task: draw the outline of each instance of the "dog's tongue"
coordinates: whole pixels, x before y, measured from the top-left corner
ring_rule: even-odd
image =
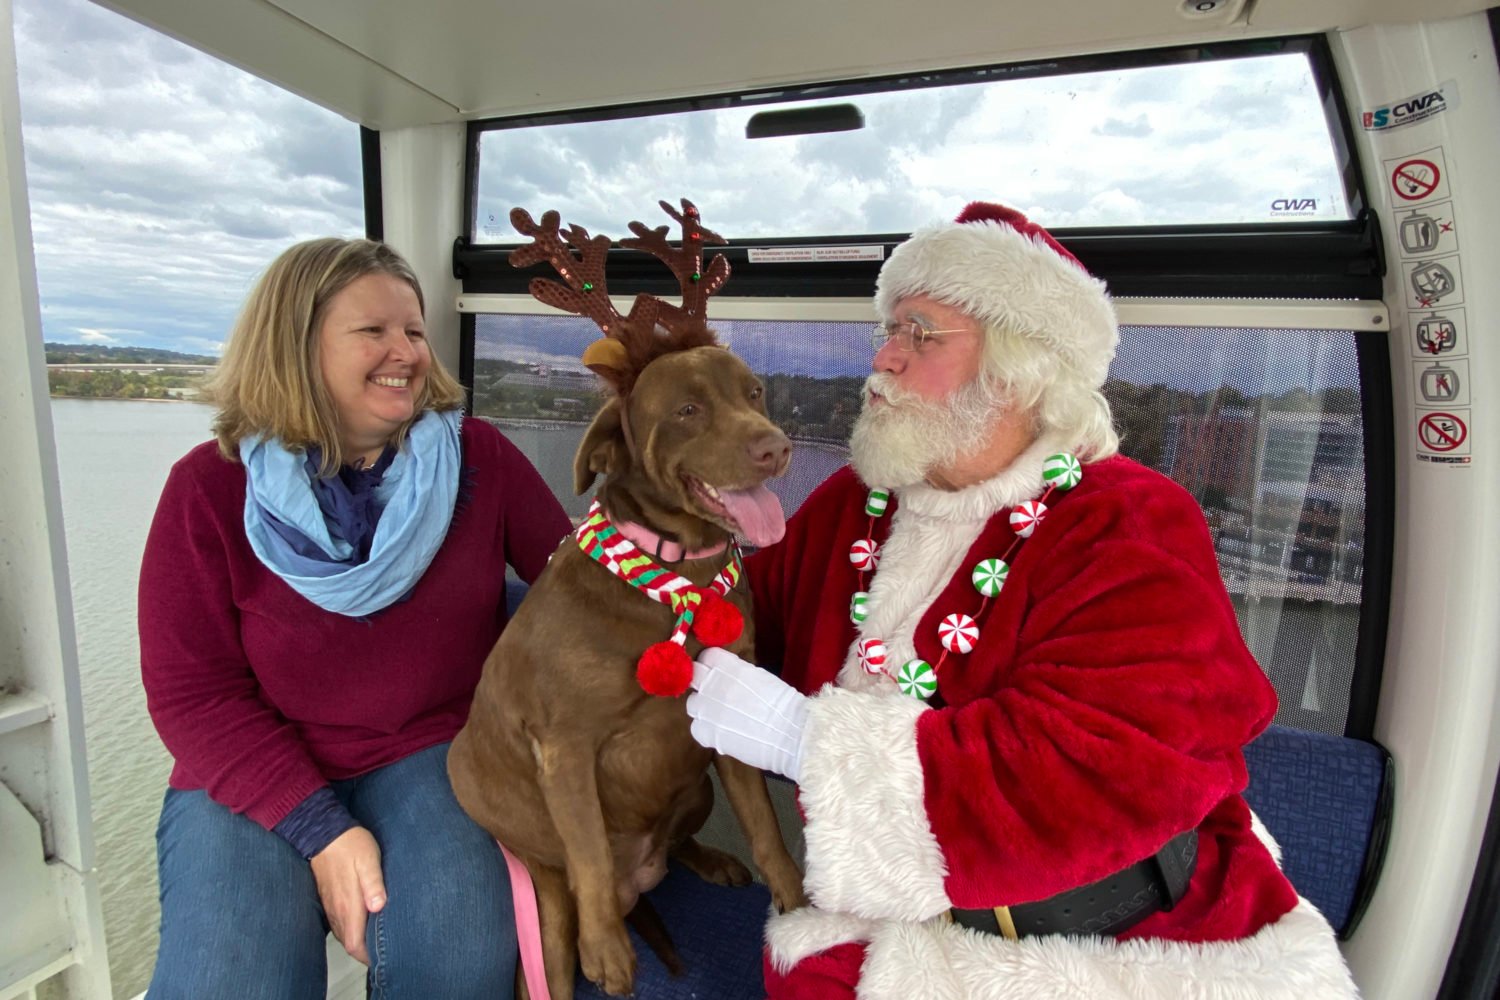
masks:
[[[733,519],[739,524],[742,533],[755,547],[763,547],[780,541],[785,532],[785,516],[779,499],[765,484],[748,490],[720,490],[719,499]]]

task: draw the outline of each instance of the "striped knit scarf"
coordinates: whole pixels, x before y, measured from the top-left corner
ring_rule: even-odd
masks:
[[[649,693],[674,696],[685,691],[691,678],[691,662],[685,650],[689,630],[707,646],[720,646],[737,640],[744,624],[738,609],[722,599],[738,584],[742,574],[741,554],[737,542],[731,541],[729,561],[707,588],[698,587],[688,579],[664,567],[643,552],[612,524],[597,498],[574,535],[582,552],[649,598],[670,608],[677,617],[669,641],[649,646],[639,663],[637,677]],[[675,643],[676,649],[662,649]]]

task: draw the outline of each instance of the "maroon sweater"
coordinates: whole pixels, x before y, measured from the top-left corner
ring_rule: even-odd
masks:
[[[138,599],[142,676],[153,721],[176,763],[169,782],[177,789],[205,789],[211,798],[269,828],[326,782],[365,773],[453,737],[465,721],[484,660],[505,625],[504,579],[507,562],[529,584],[570,529],[568,519],[533,466],[509,441],[484,421],[469,419],[462,424],[464,486],[444,544],[407,599],[362,620],[324,611],[299,595],[258,560],[243,528],[246,476],[243,465],[223,459],[212,441],[197,447],[175,465],[164,488],[144,552]]]

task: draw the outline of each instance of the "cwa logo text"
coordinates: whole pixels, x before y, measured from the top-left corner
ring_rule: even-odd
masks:
[[[1317,200],[1312,198],[1282,198],[1272,201],[1270,208],[1271,214],[1277,216],[1295,215],[1304,216],[1316,215],[1317,209]]]
[[[1387,130],[1429,118],[1446,110],[1447,103],[1443,91],[1439,89],[1427,92],[1390,105],[1363,112],[1362,123],[1364,130],[1371,131]]]

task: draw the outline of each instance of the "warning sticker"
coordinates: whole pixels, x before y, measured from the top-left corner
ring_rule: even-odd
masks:
[[[1448,182],[1446,162],[1441,147],[1434,147],[1419,153],[1383,160],[1384,170],[1396,205],[1405,205],[1418,202],[1443,200],[1448,197]]]
[[[1464,309],[1432,310],[1426,313],[1414,312],[1411,317],[1412,335],[1411,344],[1414,356],[1433,358],[1461,357],[1467,355],[1467,342],[1465,328]]]
[[[1451,411],[1419,411],[1417,424],[1418,456],[1433,455],[1469,456],[1470,452],[1468,433],[1469,409],[1459,409]]]
[[[752,263],[827,262],[858,261],[880,261],[885,259],[885,247],[881,245],[867,246],[760,247],[748,249],[748,260]]]
[[[1402,269],[1406,301],[1409,308],[1430,309],[1440,306],[1447,307],[1463,302],[1463,284],[1458,254],[1445,257],[1403,262]]]
[[[1469,359],[1445,359],[1441,361],[1419,362],[1413,363],[1413,383],[1415,387],[1419,406],[1469,406]]]
[[[1457,228],[1453,218],[1451,201],[1443,201],[1397,211],[1396,220],[1397,243],[1401,257],[1440,255],[1454,253],[1459,250]]]

